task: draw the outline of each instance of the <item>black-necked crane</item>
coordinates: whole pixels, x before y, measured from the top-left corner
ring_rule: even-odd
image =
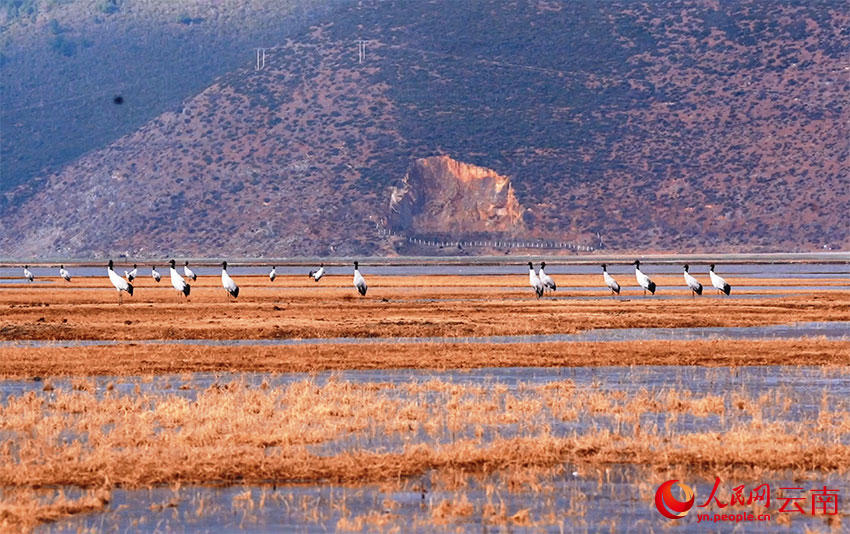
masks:
[[[270,282],[274,282],[276,278],[276,266],[273,266],[270,272],[269,271],[269,276]]]
[[[544,271],[545,267],[545,262],[541,262],[541,266],[539,270],[539,278],[541,282],[544,286],[544,288],[552,291],[556,291],[557,287],[553,279]]]
[[[151,271],[151,275],[154,280],[158,283],[161,281],[161,277],[160,273],[156,270],[156,266],[153,266]]]
[[[324,267],[322,262],[319,269],[315,271],[311,271],[309,272],[309,276],[313,278],[315,282],[317,282],[323,277],[325,273]]]
[[[544,291],[544,287],[539,277],[535,272],[532,262],[528,262],[529,270],[529,281],[530,285],[534,290],[538,299],[542,296]]]
[[[184,273],[185,277],[191,279],[192,281],[196,281],[197,277],[195,273],[189,268],[189,262],[185,260],[183,271],[184,269]]]
[[[604,281],[606,285],[611,291],[613,295],[620,295],[620,286],[616,280],[607,272],[607,268],[606,264],[602,264],[603,275]]]
[[[173,258],[170,262],[170,273],[171,283],[174,288],[180,293],[186,297],[189,296],[191,287],[177,271],[175,267],[176,262]]]
[[[137,264],[133,264],[133,268],[130,272],[125,271],[125,278],[126,278],[128,282],[132,283],[134,281],[138,274],[138,268]]]
[[[34,276],[32,272],[28,269],[28,265],[25,265],[23,271],[25,279],[29,281],[29,282],[33,282],[34,280]]]
[[[227,291],[229,296],[234,298],[234,299],[238,298],[239,288],[227,272],[227,262],[223,260],[222,265],[222,271],[221,275],[222,283],[223,288]]]
[[[113,261],[110,259],[108,263],[108,276],[110,281],[118,292],[119,300],[119,305],[123,304],[122,292],[126,292],[132,297],[134,289],[132,284],[114,272]]]
[[[368,287],[365,280],[359,271],[359,265],[356,260],[354,263],[354,275],[353,280],[354,286],[358,291],[361,296],[365,296],[367,292]]]
[[[647,291],[654,295],[656,288],[656,284],[645,274],[640,270],[640,261],[636,259],[634,263],[635,267],[635,275],[638,285],[643,288],[645,296]]]
[[[60,265],[59,273],[61,278],[63,278],[66,282],[70,282],[71,280],[71,276],[69,272],[64,267],[64,265]]]
[[[717,289],[721,293],[728,295],[730,295],[731,290],[731,286],[725,281],[725,279],[715,273],[715,265],[711,263],[709,274],[713,287]]]
[[[692,292],[692,298],[696,295],[701,295],[703,291],[703,287],[701,283],[689,273],[689,267],[686,263],[683,268],[684,279],[687,286]]]

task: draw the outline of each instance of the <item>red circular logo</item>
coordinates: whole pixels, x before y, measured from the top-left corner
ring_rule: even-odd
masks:
[[[686,516],[693,505],[695,498],[694,493],[690,487],[682,483],[676,484],[679,480],[671,480],[662,484],[658,489],[655,496],[655,503],[659,512],[666,517],[672,519],[677,519]],[[680,501],[673,496],[671,489],[674,484],[680,487],[684,494],[685,501]]]

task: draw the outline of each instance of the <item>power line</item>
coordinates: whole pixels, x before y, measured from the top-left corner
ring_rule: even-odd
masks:
[[[470,57],[447,53],[400,45],[387,44],[378,41],[374,43],[380,47],[382,46],[388,48],[412,51],[424,54],[451,58],[462,61],[486,64],[508,68],[517,68],[525,70],[547,73],[559,76],[567,76],[571,73],[561,70],[518,63],[475,57]]]
[[[512,68],[564,77],[573,76],[577,73],[554,68],[542,67],[521,63],[478,57],[471,57],[425,49],[395,44],[389,44],[378,41],[358,40],[358,63],[364,63],[366,56],[366,43],[368,42],[374,46],[399,50],[403,50],[428,55],[448,58],[469,63],[475,63],[505,68]],[[78,101],[96,101],[102,98],[109,98],[115,94],[127,89],[128,83],[114,88],[111,93],[88,94],[64,98],[42,101],[29,105],[0,109],[0,113],[12,113],[50,107],[55,105]],[[784,90],[746,86],[743,90],[776,94],[794,94],[794,86]],[[280,47],[270,48],[257,48],[256,70],[263,70],[266,65],[266,50],[276,50]],[[605,75],[602,80],[612,80],[627,81],[635,78]],[[831,73],[839,72],[846,73],[850,67],[840,63],[836,68],[830,69]],[[799,91],[806,88],[795,88]]]
[[[553,68],[535,66],[522,63],[476,57],[471,57],[395,44],[389,44],[378,41],[369,41],[379,47],[416,52],[427,55],[449,58],[469,63],[476,63],[507,68],[513,68],[550,74],[560,77],[569,77],[577,73]],[[793,93],[795,88],[791,87],[786,90],[781,90],[765,88],[753,88],[747,85],[747,90],[758,91],[776,94],[786,94]],[[601,81],[612,80],[624,81],[639,80],[635,78],[607,74],[601,77]],[[841,72],[840,68],[833,68],[827,72]],[[850,66],[843,67],[845,71],[850,70]]]

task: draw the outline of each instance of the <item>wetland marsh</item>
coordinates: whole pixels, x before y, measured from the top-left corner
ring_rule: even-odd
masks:
[[[850,290],[842,267],[812,270],[790,280],[753,269],[729,280],[747,287],[728,296],[689,297],[677,273],[653,273],[666,300],[645,297],[627,286],[620,297],[607,297],[597,274],[551,271],[560,284],[556,296],[536,300],[520,274],[366,273],[371,288],[367,299],[352,294],[349,275],[331,273],[319,283],[295,274],[280,274],[273,285],[259,273],[230,272],[243,289],[238,302],[229,302],[213,276],[200,277],[188,302],[179,302],[173,290],[141,276],[135,295],[120,306],[100,278],[51,279],[40,285],[5,283],[0,287],[0,435],[0,525],[14,530],[48,532],[300,531],[390,531],[635,532],[663,531],[668,523],[651,506],[656,487],[667,479],[685,479],[704,497],[716,476],[750,486],[760,481],[847,486],[850,459]],[[775,521],[749,531],[800,530],[836,532],[846,514],[789,518],[770,505]],[[694,532],[726,532],[721,526],[699,523],[693,513],[682,521]]]

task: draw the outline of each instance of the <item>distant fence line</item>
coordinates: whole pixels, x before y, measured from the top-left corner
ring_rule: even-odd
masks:
[[[377,233],[381,236],[394,236],[403,238],[413,244],[438,248],[456,247],[467,248],[509,248],[554,249],[571,250],[587,252],[594,251],[595,247],[563,241],[528,241],[506,240],[449,240],[434,238],[406,236],[393,231],[386,227],[376,224]]]
[[[566,242],[540,241],[541,242],[525,241],[485,240],[477,240],[467,241],[463,240],[455,241],[450,241],[418,238],[414,237],[407,237],[408,241],[415,244],[426,246],[443,247],[457,247],[472,248],[476,247],[487,248],[529,248],[552,249],[566,249],[580,251],[593,251],[594,247]]]

